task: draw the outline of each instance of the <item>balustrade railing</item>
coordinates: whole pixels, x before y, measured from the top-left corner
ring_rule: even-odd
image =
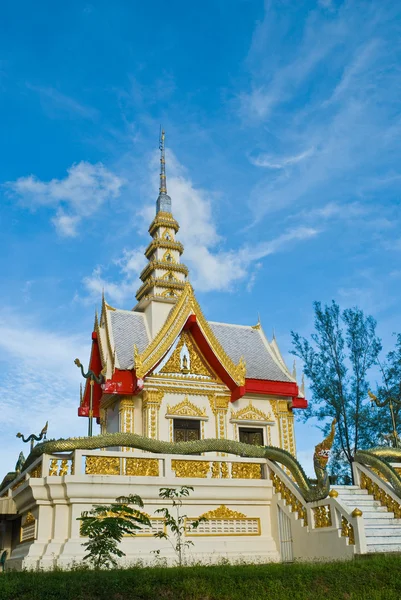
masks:
[[[280,495],[280,507],[286,514],[294,519],[299,520],[309,533],[317,535],[331,531],[336,532],[338,536],[346,538],[347,545],[354,547],[357,552],[362,553],[366,551],[366,542],[363,522],[360,518],[362,512],[358,510],[351,510],[341,502],[336,491],[332,490],[327,498],[314,502],[307,503],[302,496],[293,480],[288,477],[284,470],[274,463],[267,461],[269,476],[272,481],[275,492]]]

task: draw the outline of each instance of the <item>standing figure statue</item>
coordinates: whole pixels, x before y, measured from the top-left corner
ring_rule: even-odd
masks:
[[[87,373],[85,374],[82,363],[77,357],[74,362],[81,371],[82,375],[85,379],[89,379],[90,387],[90,396],[89,413],[88,436],[92,438],[93,432],[93,387],[94,383],[101,384],[105,381],[104,373],[105,369],[102,370],[98,377],[92,370],[88,369]]]
[[[20,432],[16,434],[16,437],[21,438],[24,443],[31,442],[31,446],[30,449],[32,453],[32,451],[34,447],[34,441],[41,441],[42,439],[46,439],[46,435],[48,427],[48,423],[47,421],[45,425],[38,436],[34,434],[29,435],[26,439]]]

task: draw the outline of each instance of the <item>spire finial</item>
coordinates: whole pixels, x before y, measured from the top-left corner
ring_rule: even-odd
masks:
[[[166,180],[165,165],[165,132],[160,126],[160,131],[159,148],[161,153],[160,160],[160,181],[159,194],[167,194]]]
[[[292,377],[296,380],[297,375],[296,368],[296,361],[294,358],[293,364]]]

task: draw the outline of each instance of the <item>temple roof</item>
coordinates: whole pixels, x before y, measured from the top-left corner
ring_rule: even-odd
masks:
[[[133,349],[135,344],[138,348],[139,352],[143,352],[150,342],[150,336],[146,326],[146,320],[144,314],[132,311],[115,309],[117,310],[109,311],[111,330],[115,346],[116,354],[116,367],[123,369],[132,369],[134,361]]]
[[[287,382],[294,382],[283,360],[276,342],[273,349],[272,343],[268,341],[260,327],[254,327],[213,322],[209,321],[210,327],[225,351],[234,363],[238,363],[241,357],[244,357],[246,364],[246,378]],[[134,359],[133,348],[135,344],[141,354],[151,342],[151,338],[147,328],[145,315],[138,312],[118,309],[108,310],[111,345],[116,349],[116,367],[124,370],[133,368]]]
[[[284,362],[282,367],[273,353],[268,341],[265,337],[262,330],[254,327],[219,323],[208,321],[211,328],[226,352],[236,364],[242,355],[246,363],[246,374],[247,378],[289,382],[294,381],[287,371]]]

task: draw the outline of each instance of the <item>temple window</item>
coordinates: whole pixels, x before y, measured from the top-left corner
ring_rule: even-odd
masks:
[[[245,443],[252,445],[260,446],[264,446],[264,437],[262,428],[253,428],[239,427],[239,441]]]
[[[200,420],[192,419],[190,420],[178,418],[179,419],[173,419],[174,437],[174,442],[194,441],[200,439]]]

